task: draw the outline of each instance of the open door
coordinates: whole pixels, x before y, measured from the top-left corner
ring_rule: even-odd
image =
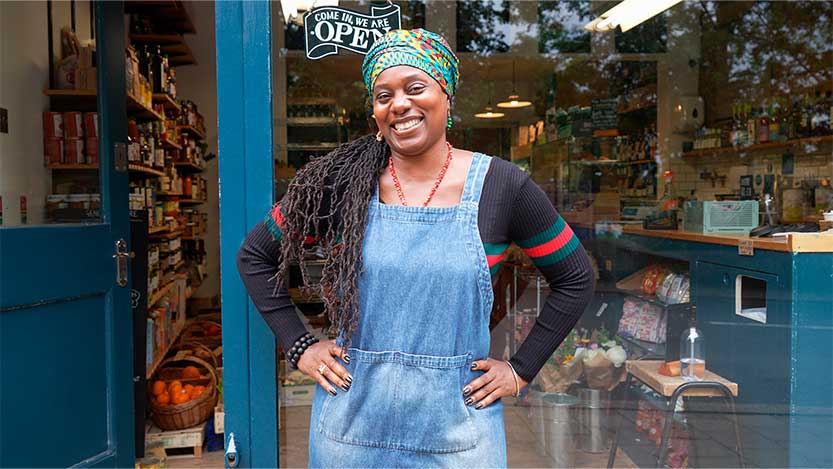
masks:
[[[275,357],[275,337],[249,299],[236,268],[236,254],[249,230],[265,216],[273,200],[273,160],[271,34],[271,2],[218,2],[215,7],[216,21],[217,74],[219,137],[221,276],[224,370],[225,436],[228,449],[233,438],[240,467],[278,467],[278,396]]]
[[[130,308],[128,181],[126,151],[126,114],[123,5],[121,1],[95,2],[94,30],[99,38],[94,63],[97,67],[97,89],[55,91],[54,77],[44,86],[50,67],[28,67],[23,71],[10,67],[3,70],[3,106],[10,106],[9,135],[0,135],[5,140],[4,171],[16,171],[15,163],[26,164],[37,157],[26,152],[13,153],[16,140],[40,125],[41,105],[34,110],[26,109],[25,102],[49,95],[49,111],[89,111],[92,106],[100,117],[97,130],[98,162],[86,161],[100,195],[87,193],[73,199],[73,204],[56,205],[41,222],[31,216],[27,225],[26,210],[21,210],[20,226],[0,226],[0,467],[66,467],[71,466],[128,467],[134,465],[133,413],[132,313]],[[23,28],[33,12],[17,9],[38,8],[37,26],[46,22],[46,10],[58,5],[21,3],[2,6],[3,28]],[[55,185],[65,161],[51,162],[44,169],[38,160],[22,178],[32,178],[28,185],[40,184],[43,177]],[[3,49],[3,65],[11,63],[18,52],[8,29],[1,38],[13,46]],[[31,196],[30,188],[18,189],[34,207],[47,196]],[[28,79],[42,89],[28,95],[18,91],[29,85]],[[9,77],[18,80],[11,86]]]

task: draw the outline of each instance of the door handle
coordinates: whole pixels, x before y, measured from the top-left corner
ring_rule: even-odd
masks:
[[[135,257],[135,253],[131,251],[127,252],[127,244],[124,239],[120,239],[115,242],[115,253],[112,257],[116,260],[116,276],[117,282],[120,287],[126,287],[128,280],[128,259],[131,259]]]

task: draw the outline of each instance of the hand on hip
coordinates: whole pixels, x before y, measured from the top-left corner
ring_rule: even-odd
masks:
[[[334,340],[315,343],[304,352],[298,362],[298,369],[315,380],[328,392],[333,395],[338,394],[335,385],[345,391],[349,390],[353,378],[337,358],[349,363],[350,358]]]

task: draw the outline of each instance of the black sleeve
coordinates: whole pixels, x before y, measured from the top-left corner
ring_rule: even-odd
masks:
[[[528,178],[521,188],[513,205],[509,237],[524,250],[545,278],[551,290],[533,327],[517,352],[510,360],[519,375],[528,382],[532,380],[579,320],[594,291],[595,275],[586,253],[575,234],[557,212],[547,196],[535,182]]]
[[[248,292],[256,307],[280,342],[284,350],[289,350],[297,338],[308,332],[303,322],[298,315],[285,286],[281,284],[278,289],[275,284],[280,258],[280,245],[264,222],[259,222],[247,236],[237,255],[238,271]]]

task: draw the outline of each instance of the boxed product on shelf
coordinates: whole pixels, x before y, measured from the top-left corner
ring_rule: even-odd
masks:
[[[666,325],[667,318],[665,312],[661,307],[639,299],[629,297],[624,300],[622,316],[619,323],[619,334],[625,336],[654,343],[664,343],[666,338]]]
[[[63,112],[63,122],[64,138],[80,138],[84,137],[83,118],[83,114],[80,112]]]
[[[57,138],[61,138],[64,136],[63,125],[63,113],[59,112],[43,112],[43,133],[44,137]]]
[[[65,154],[64,159],[66,164],[86,164],[86,158],[84,150],[84,142],[83,138],[74,138],[66,137],[64,147]]]
[[[84,134],[87,138],[98,137],[98,112],[83,112],[83,128]]]
[[[46,165],[53,164],[60,164],[64,162],[64,139],[61,137],[44,137],[44,160]]]

